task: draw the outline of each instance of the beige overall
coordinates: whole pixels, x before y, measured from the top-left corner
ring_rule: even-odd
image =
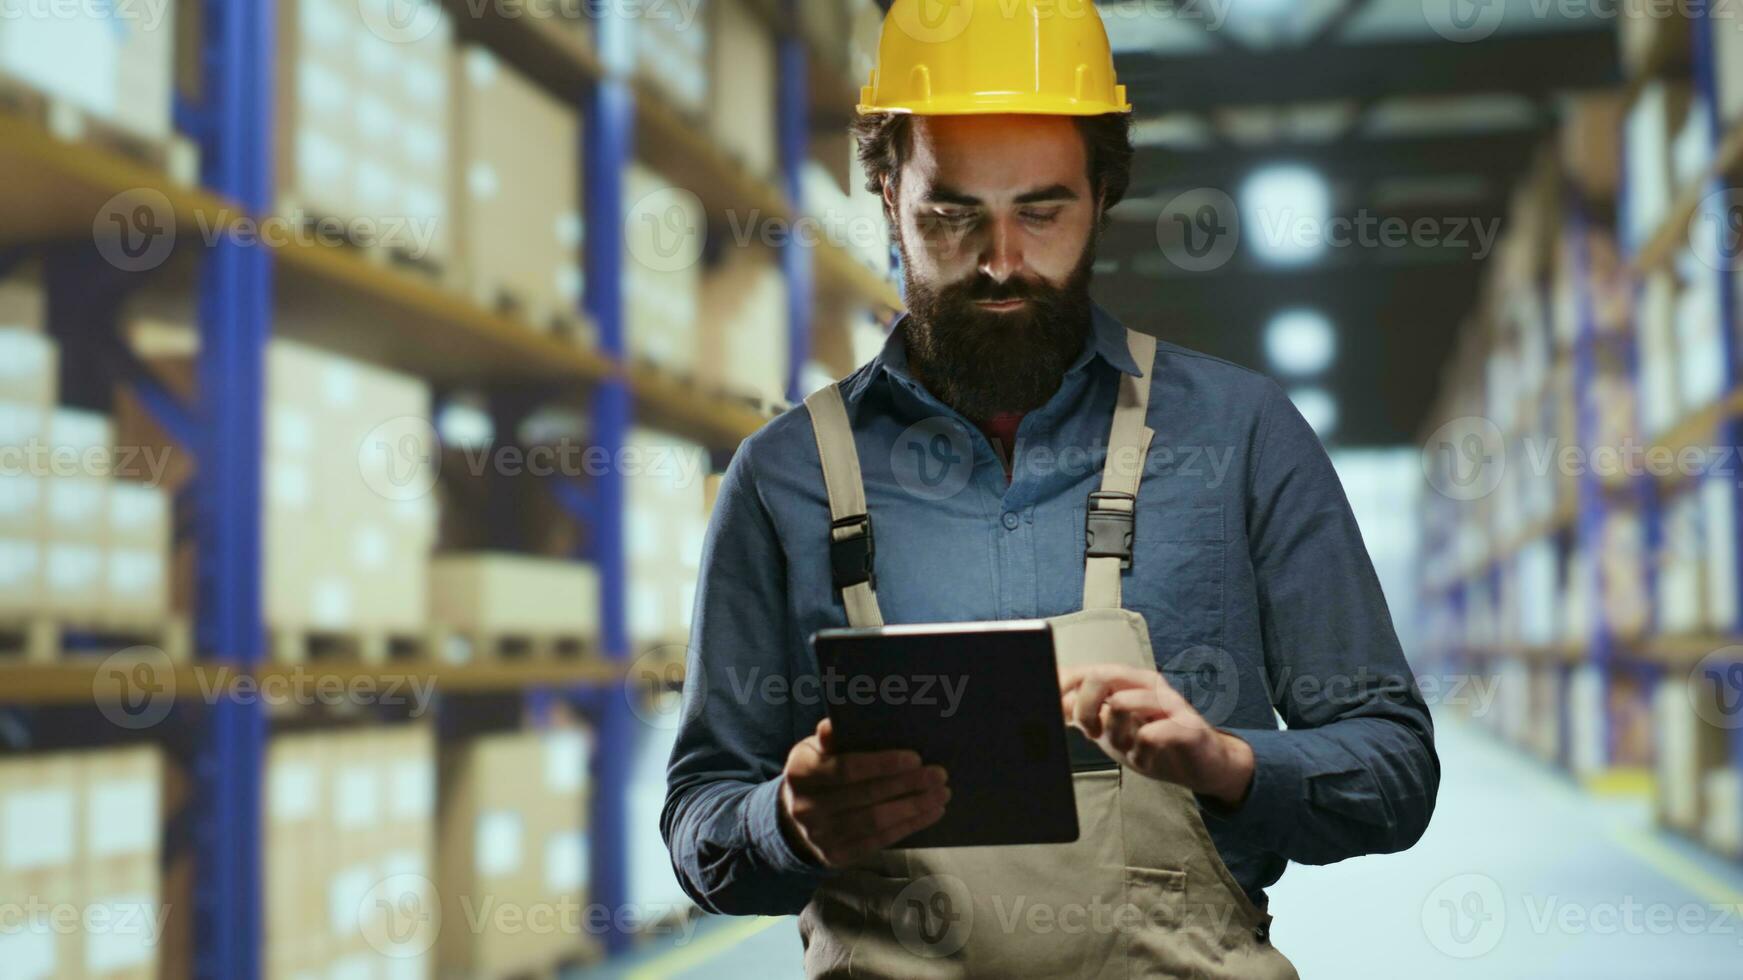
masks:
[[[1298,976],[1289,962],[1268,940],[1270,916],[1252,903],[1223,864],[1191,793],[1181,786],[1129,772],[1105,759],[1098,769],[1073,765],[1080,838],[1069,844],[963,848],[891,849],[825,879],[799,918],[808,976],[885,978],[1046,977],[1173,977],[1281,980]],[[1061,665],[1115,663],[1155,670],[1149,634],[1142,616],[1121,608],[1120,573],[1130,563],[1131,530],[1142,460],[1153,432],[1145,425],[1155,340],[1129,331],[1130,345],[1143,377],[1122,376],[1101,486],[1090,502],[1083,611],[1051,619]],[[822,460],[832,519],[832,551],[870,533],[856,450],[838,389],[830,385],[806,399]],[[843,574],[843,561],[831,555],[851,626],[881,626],[868,542],[856,551],[863,560],[863,575]]]

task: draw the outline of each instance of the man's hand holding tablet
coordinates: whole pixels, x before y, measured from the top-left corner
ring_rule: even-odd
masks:
[[[951,794],[943,767],[923,765],[917,752],[902,750],[844,752],[835,745],[831,720],[820,721],[814,734],[795,744],[786,761],[778,811],[781,829],[795,852],[829,868],[845,867],[939,821]]]

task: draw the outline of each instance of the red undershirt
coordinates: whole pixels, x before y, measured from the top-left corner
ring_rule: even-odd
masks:
[[[1014,452],[1017,431],[1025,413],[1016,412],[998,413],[980,424],[981,429],[1000,454],[1005,470],[1008,484],[1012,480]]]

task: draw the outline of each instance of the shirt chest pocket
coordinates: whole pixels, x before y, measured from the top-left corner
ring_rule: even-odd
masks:
[[[1135,521],[1133,567],[1122,573],[1122,606],[1141,614],[1148,624],[1158,665],[1168,665],[1188,648],[1204,646],[1220,649],[1223,641],[1223,598],[1226,533],[1222,506],[1141,504]],[[1083,513],[1080,507],[1077,520],[1078,556],[1083,554]]]

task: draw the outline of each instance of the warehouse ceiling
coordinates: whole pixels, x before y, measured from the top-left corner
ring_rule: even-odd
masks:
[[[1336,400],[1339,420],[1327,440],[1346,447],[1413,443],[1434,394],[1457,327],[1474,306],[1482,268],[1504,219],[1511,189],[1556,124],[1564,95],[1619,83],[1615,2],[1573,0],[1106,0],[1099,5],[1115,46],[1117,68],[1135,106],[1139,151],[1131,195],[1114,213],[1098,262],[1097,297],[1127,323],[1175,342],[1265,370],[1264,327],[1277,312],[1305,308],[1323,313],[1337,332],[1337,358],[1322,375],[1290,384],[1321,388]],[[1340,240],[1307,261],[1267,262],[1254,241],[1287,239],[1297,228],[1293,218],[1242,213],[1249,178],[1279,165],[1304,168],[1324,179],[1329,220],[1306,234]],[[1209,253],[1205,230],[1234,228],[1241,242]],[[1385,227],[1432,229],[1414,245],[1381,238]]]

